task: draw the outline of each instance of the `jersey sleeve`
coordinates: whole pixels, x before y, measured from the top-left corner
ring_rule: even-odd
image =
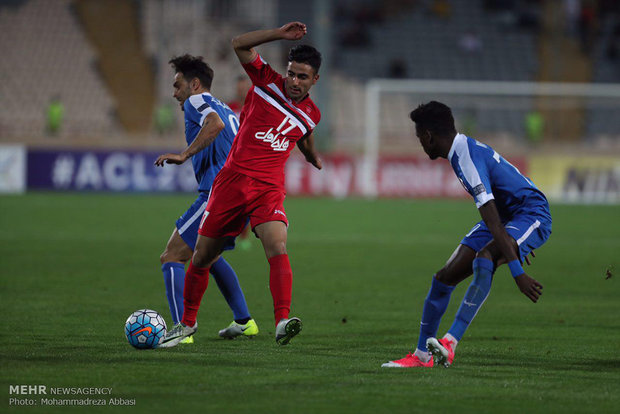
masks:
[[[193,95],[186,100],[184,104],[184,110],[186,118],[202,127],[205,119],[207,115],[211,113],[216,112],[205,100],[202,95]]]
[[[466,143],[458,149],[458,167],[461,173],[459,176],[462,180],[465,187],[475,200],[476,207],[479,208],[494,198],[491,188],[489,173],[483,154],[475,156],[470,149]]]
[[[265,86],[276,81],[281,78],[281,75],[276,72],[267,62],[263,60],[261,56],[258,53],[256,57],[252,62],[242,65],[254,85]]]

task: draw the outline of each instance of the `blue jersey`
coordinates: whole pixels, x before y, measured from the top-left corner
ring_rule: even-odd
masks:
[[[533,183],[530,179],[521,174],[519,170],[502,157],[490,147],[462,134],[457,134],[448,155],[448,159],[457,176],[467,191],[474,199],[478,208],[494,198],[502,222],[506,223],[518,214],[526,214],[531,213],[542,214],[550,219],[549,207],[546,197]]]
[[[217,113],[223,122],[225,127],[210,145],[192,157],[192,162],[196,179],[199,185],[199,191],[209,191],[216,176],[224,164],[226,160],[238,128],[239,122],[233,111],[224,103],[215,98],[209,93],[205,93],[190,96],[184,103],[185,133],[188,146],[193,142],[203,125],[206,116],[213,112]]]

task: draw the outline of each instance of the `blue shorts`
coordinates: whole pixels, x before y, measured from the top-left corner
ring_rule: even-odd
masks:
[[[176,222],[177,229],[181,237],[193,251],[197,240],[199,226],[209,198],[209,192],[199,192],[198,198],[196,200],[190,207]],[[229,237],[229,239],[224,247],[224,250],[232,250],[235,246],[235,237]]]
[[[519,247],[519,258],[521,263],[531,251],[540,247],[547,241],[551,233],[551,221],[548,217],[535,214],[523,214],[514,217],[504,225],[506,231],[517,243]],[[490,241],[494,238],[484,222],[480,220],[462,240],[460,243],[469,247],[478,252]]]

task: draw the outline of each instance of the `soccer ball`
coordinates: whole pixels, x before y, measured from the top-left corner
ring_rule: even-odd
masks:
[[[166,323],[162,316],[156,311],[148,309],[142,309],[134,312],[129,316],[125,324],[125,334],[128,340],[129,344],[138,349],[147,349],[156,348],[162,341],[167,331]]]

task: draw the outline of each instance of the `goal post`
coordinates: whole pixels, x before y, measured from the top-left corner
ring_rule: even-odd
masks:
[[[421,103],[436,100],[444,102],[453,109],[458,130],[484,140],[501,139],[505,142],[514,142],[516,147],[525,147],[542,142],[550,147],[588,143],[595,145],[601,141],[606,142],[617,150],[620,142],[620,84],[561,83],[537,82],[427,80],[386,79],[370,79],[365,86],[365,136],[363,148],[363,161],[358,172],[361,193],[368,197],[377,196],[377,170],[380,156],[386,152],[401,153],[413,147],[415,138],[413,126],[408,117],[409,112]]]

